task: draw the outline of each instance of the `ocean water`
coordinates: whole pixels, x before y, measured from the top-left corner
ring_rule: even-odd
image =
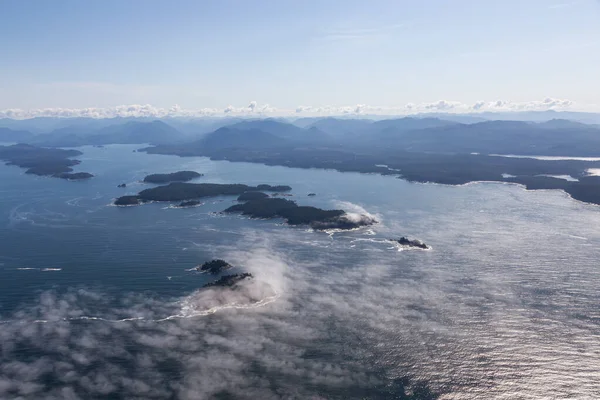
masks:
[[[202,399],[206,398],[315,399],[600,399],[600,207],[576,202],[560,191],[526,191],[516,184],[484,183],[455,186],[409,183],[393,177],[320,170],[305,170],[193,158],[181,158],[133,152],[138,146],[113,145],[104,148],[84,147],[78,170],[96,174],[92,181],[74,182],[26,175],[17,167],[0,166],[0,399]],[[235,202],[231,197],[205,199],[199,208],[177,209],[161,203],[122,208],[111,206],[112,199],[150,187],[138,182],[148,173],[168,172],[189,169],[206,174],[196,182],[289,184],[298,203],[376,215],[378,225],[352,232],[320,232],[285,226],[279,221],[254,220],[217,213]],[[218,257],[234,263],[236,270],[253,272],[254,278],[234,292],[199,288],[214,278],[191,270],[197,264]],[[433,247],[430,251],[400,249],[388,240],[403,236],[417,237]]]

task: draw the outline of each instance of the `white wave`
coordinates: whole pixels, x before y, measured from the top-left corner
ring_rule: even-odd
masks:
[[[66,201],[65,204],[69,205],[70,206],[79,206],[79,204],[84,197],[77,197]]]
[[[600,176],[600,168],[590,168],[586,170],[586,173],[590,176]]]
[[[366,209],[359,205],[348,201],[335,201],[336,207],[343,209],[346,213],[347,218],[351,221],[355,222],[359,222],[365,218],[363,217],[367,217],[374,220],[380,221],[382,216],[369,213]]]
[[[538,176],[553,177],[551,178],[562,179],[571,182],[577,182],[580,180],[569,175],[556,175],[546,174],[538,175]]]
[[[516,155],[508,154],[510,155],[493,154],[489,155],[492,156],[510,158],[525,158],[541,160],[550,161],[576,160],[581,161],[600,161],[600,157],[582,157],[560,156],[538,156]]]
[[[60,271],[63,269],[61,268],[44,268],[40,270],[43,272],[47,272]]]

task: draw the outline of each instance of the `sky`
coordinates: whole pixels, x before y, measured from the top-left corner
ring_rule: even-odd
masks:
[[[123,1],[35,0],[0,0],[0,110],[25,113],[43,110],[140,110],[168,113],[301,113],[373,112],[521,110],[558,108],[600,112],[600,0],[488,0],[292,1],[258,0],[254,1],[134,0]]]

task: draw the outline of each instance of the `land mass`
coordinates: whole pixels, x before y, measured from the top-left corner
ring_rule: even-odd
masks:
[[[151,201],[182,201],[208,197],[214,197],[222,195],[240,195],[249,191],[269,191],[278,192],[291,190],[291,187],[283,185],[276,186],[266,185],[250,186],[242,184],[223,184],[205,183],[197,184],[191,183],[173,182],[168,185],[147,189],[142,191],[134,196],[124,196],[117,198],[114,205],[133,205]]]
[[[316,120],[300,129],[296,126],[273,120],[246,121],[206,134],[203,138],[183,144],[160,145],[143,150],[150,153],[186,156],[206,156],[212,159],[302,168],[332,169],[344,172],[373,173],[396,176],[411,182],[426,182],[455,185],[479,181],[489,181],[519,183],[530,189],[562,189],[578,200],[600,204],[600,187],[596,187],[596,180],[587,178],[587,168],[600,168],[600,162],[585,160],[549,160],[501,157],[493,154],[547,155],[564,156],[600,156],[600,129],[596,126],[558,119],[540,123],[517,121],[480,121],[468,124],[436,118],[400,118],[377,121],[329,119]],[[547,179],[543,175],[569,175],[579,181]]]
[[[423,249],[426,250],[431,248],[427,245],[423,242],[417,239],[410,239],[406,237],[401,237],[400,239],[396,240],[391,240],[403,246]]]
[[[216,287],[222,287],[235,288],[236,285],[243,280],[253,278],[252,274],[248,273],[244,273],[238,274],[225,275],[213,282],[204,285],[203,288]]]
[[[83,172],[73,173],[73,166],[80,164],[80,161],[72,158],[82,154],[81,151],[39,147],[25,144],[17,144],[9,146],[0,146],[0,159],[6,161],[8,165],[14,165],[22,168],[26,168],[26,174],[32,174],[42,176],[49,176],[69,180],[78,180],[91,178],[94,175]]]
[[[68,180],[83,180],[92,178],[94,175],[91,174],[86,172],[79,172],[75,173],[64,173],[53,175],[55,177]]]
[[[143,181],[147,183],[162,184],[173,182],[186,182],[204,175],[193,171],[178,171],[178,172],[163,174],[152,174],[145,177]]]
[[[211,273],[212,274],[217,274],[225,270],[232,268],[232,265],[221,259],[216,259],[204,263],[196,268],[198,271]]]
[[[268,198],[270,196],[262,192],[254,191],[250,191],[248,192],[242,193],[238,198],[237,200],[241,202],[253,200]]]
[[[587,168],[600,168],[600,162],[596,161],[562,159],[552,161],[530,158],[519,158],[477,154],[457,154],[423,153],[367,148],[360,151],[351,149],[331,149],[305,146],[281,148],[276,151],[266,149],[262,150],[250,149],[229,149],[212,152],[199,151],[198,155],[207,156],[214,160],[227,160],[231,162],[247,162],[307,169],[313,168],[337,170],[343,172],[371,173],[396,176],[411,182],[460,185],[472,182],[489,181],[515,183],[521,184],[532,190],[539,189],[561,189],[577,200],[600,205],[600,182],[594,177],[587,175]],[[171,154],[188,156],[192,155],[192,149],[188,147],[185,154],[179,153],[175,148],[156,147],[147,151],[154,153]],[[548,176],[568,175],[578,180],[573,182]]]
[[[283,218],[290,225],[308,225],[315,229],[323,230],[332,229],[353,229],[377,223],[374,219],[368,216],[363,215],[355,217],[348,214],[342,210],[325,210],[309,206],[298,206],[294,201],[278,198],[262,198],[248,201],[246,203],[234,205],[224,210],[224,213],[240,213],[255,218]]]
[[[202,204],[200,201],[196,200],[190,200],[188,201],[184,201],[177,205],[179,206],[176,207],[181,208],[194,207],[199,205]]]

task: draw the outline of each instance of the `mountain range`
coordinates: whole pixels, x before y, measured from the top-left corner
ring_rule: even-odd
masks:
[[[226,149],[241,149],[264,150],[280,148],[326,148],[356,152],[362,154],[374,154],[401,151],[443,153],[463,153],[580,156],[600,156],[600,126],[562,119],[554,119],[538,123],[523,121],[486,121],[467,124],[433,117],[419,118],[409,117],[378,120],[329,118],[311,120],[303,119],[300,124],[278,119],[226,119],[189,122],[188,129],[195,124],[199,128],[193,134],[189,129],[187,134],[161,120],[137,120],[125,119],[101,120],[77,119],[71,126],[61,121],[62,126],[45,133],[38,133],[16,128],[0,127],[0,142],[19,142],[48,147],[75,147],[83,145],[126,144],[148,144],[160,146],[164,149],[187,154],[205,154]],[[43,120],[48,126],[49,120]]]

